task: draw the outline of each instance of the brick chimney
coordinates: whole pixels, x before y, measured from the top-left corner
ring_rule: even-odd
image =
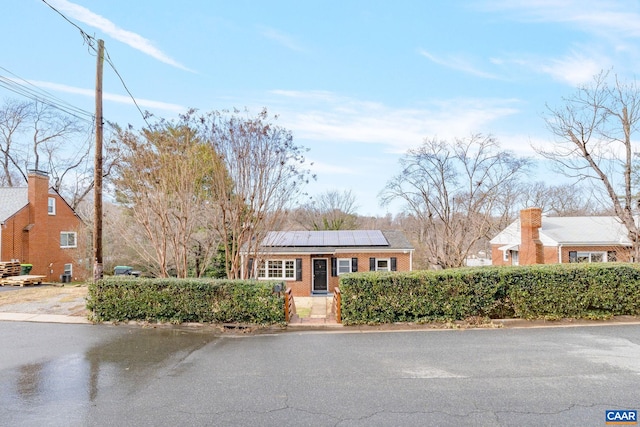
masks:
[[[31,207],[30,212],[30,224],[46,224],[48,199],[49,177],[47,173],[39,170],[28,170],[28,201]]]
[[[29,263],[33,264],[33,269],[30,274],[43,275],[47,275],[50,256],[48,249],[49,234],[48,219],[48,205],[49,177],[47,173],[39,170],[28,170],[28,177],[29,226],[25,227],[23,237],[26,241],[24,243],[24,254]],[[52,238],[56,239],[57,235]]]
[[[544,251],[542,243],[539,239],[539,229],[542,225],[542,212],[540,208],[531,207],[520,211],[521,242],[520,246],[519,261],[519,265],[544,264]]]

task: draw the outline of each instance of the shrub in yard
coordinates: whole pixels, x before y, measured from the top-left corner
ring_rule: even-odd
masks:
[[[597,264],[565,264],[523,267],[516,268],[503,274],[503,281],[508,288],[516,316],[523,318],[544,318],[548,319],[561,318],[603,318],[615,315],[640,315],[640,269],[636,264],[618,263],[599,263]]]
[[[566,317],[585,318],[599,318],[623,314],[640,315],[640,267],[633,264],[610,263],[604,264],[540,265],[536,266],[464,268],[439,271],[424,271],[384,273],[355,273],[341,276],[340,287],[342,298],[341,312],[343,324],[357,324],[403,322],[422,322],[438,320],[460,320],[471,317],[502,318],[512,317],[549,319]]]
[[[283,297],[273,293],[273,282],[255,281],[196,279],[148,279],[111,277],[89,285],[87,308],[91,311],[95,321],[125,321],[132,320],[155,321],[165,321],[174,323],[191,322],[218,323],[275,324],[284,322]]]

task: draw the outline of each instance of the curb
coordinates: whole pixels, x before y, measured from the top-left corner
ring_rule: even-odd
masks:
[[[84,317],[80,316],[56,315],[50,314],[16,313],[0,312],[0,321],[34,322],[47,323],[77,324],[92,324],[94,323]]]

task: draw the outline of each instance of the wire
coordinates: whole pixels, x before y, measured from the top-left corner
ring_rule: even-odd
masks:
[[[95,115],[71,104],[39,88],[26,80],[19,77],[5,68],[0,66],[1,69],[15,77],[13,78],[0,75],[0,86],[10,91],[64,112],[80,120],[90,122],[94,121]],[[20,82],[21,79],[24,83]]]
[[[107,49],[105,48],[106,57],[106,61],[111,67],[119,79],[125,90],[128,94],[132,100],[137,109],[140,113],[147,126],[150,127],[150,125],[147,119],[147,114],[143,113],[137,102],[135,98],[129,90],[127,86],[122,77],[116,68],[111,59]]]
[[[128,88],[124,80],[112,61],[106,47],[104,50],[106,54],[106,61],[110,66],[117,76],[125,90],[131,99],[147,125],[147,126],[151,126],[147,120],[148,115],[143,112],[139,106],[135,98]],[[80,31],[85,43],[97,54],[97,49],[95,46],[96,39],[90,35],[79,26],[73,22],[61,12],[51,5],[46,0],[42,0],[43,2],[68,22]]]
[[[82,37],[83,37],[84,41],[93,51],[97,53],[97,50],[94,44],[95,42],[95,38],[91,36],[80,27],[69,19],[65,15],[50,4],[46,0],[42,0],[45,4],[58,14],[69,23],[80,31]]]

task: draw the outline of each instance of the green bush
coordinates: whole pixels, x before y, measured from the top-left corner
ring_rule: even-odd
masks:
[[[114,277],[104,279],[89,285],[87,308],[93,313],[93,321],[126,321],[130,320],[161,321],[176,323],[190,322],[213,323],[273,324],[284,323],[283,297],[272,292],[274,282],[227,280],[197,279],[147,279],[122,277]]]
[[[340,287],[342,296],[341,315],[344,324],[358,324],[463,320],[470,317],[499,318],[517,317],[530,319],[537,318],[600,318],[623,314],[640,315],[640,267],[632,264],[609,263],[605,264],[578,264],[500,267],[464,268],[439,271],[425,271],[382,273],[355,273],[341,276]]]

